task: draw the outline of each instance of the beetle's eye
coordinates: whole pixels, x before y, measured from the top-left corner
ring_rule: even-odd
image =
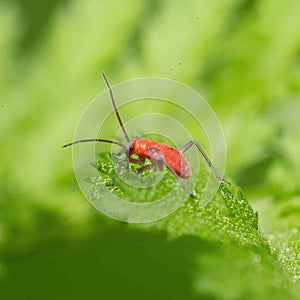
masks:
[[[135,148],[134,147],[132,143],[129,148],[130,152],[131,151]]]

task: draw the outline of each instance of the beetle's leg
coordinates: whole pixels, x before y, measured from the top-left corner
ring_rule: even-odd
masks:
[[[155,166],[152,164],[147,164],[149,165],[145,165],[137,169],[136,172],[137,175]]]
[[[206,154],[202,147],[195,141],[193,140],[191,140],[180,149],[180,152],[183,153],[187,150],[192,146],[195,145],[211,169],[215,176],[218,180],[218,181],[223,182],[229,185],[231,184],[230,182],[221,177]]]
[[[129,170],[129,162],[130,158],[129,155],[129,151],[127,148],[125,152],[125,157],[120,160],[118,166],[116,173],[118,175],[120,173],[121,167],[124,161],[125,163],[126,161],[126,167],[128,172]]]
[[[152,151],[151,156],[150,154],[151,160],[155,161],[154,165],[155,164],[157,164],[158,168],[161,165],[165,165],[172,173],[177,179],[180,183],[183,188],[187,193],[187,194],[193,198],[195,198],[195,196],[190,190],[180,177],[166,161],[162,153],[158,151]]]
[[[117,176],[120,174],[121,168],[123,163],[127,160],[129,159],[127,157],[123,157],[123,158],[119,160],[118,165],[116,169],[115,176]],[[112,183],[110,184],[106,184],[106,186],[114,186],[115,184],[115,177],[112,179]]]
[[[120,173],[121,165],[122,165],[125,160],[126,162],[126,157],[121,159],[120,158],[117,169],[116,174],[119,174]],[[125,153],[126,155],[126,149],[120,149],[122,150],[116,153],[112,153],[112,156],[115,158],[120,156]]]
[[[118,166],[116,170],[116,175],[119,175],[121,170],[122,165],[123,163],[128,161],[128,157],[124,157],[121,159],[120,160],[118,164]]]
[[[150,162],[151,162],[155,169],[156,172],[157,167],[161,172],[163,169],[164,164],[159,160],[156,160],[152,158],[150,158]]]
[[[127,162],[127,167],[129,170],[129,158],[127,156],[123,157],[123,158],[119,160],[115,175],[118,176],[120,173],[122,165],[125,162]],[[114,186],[115,184],[115,177],[112,181],[112,183],[106,186]],[[118,156],[118,154],[115,155]]]
[[[126,148],[122,148],[119,152],[115,153],[113,153],[114,156],[118,156],[118,157],[125,153],[126,153],[127,149],[126,151]]]
[[[115,175],[118,176],[120,174],[121,168],[123,163],[125,162],[127,163],[127,167],[129,170],[129,158],[126,156],[121,159],[120,160],[118,163],[118,164]],[[113,179],[111,186],[112,184],[112,186],[115,185],[115,179]]]
[[[143,165],[145,163],[145,159],[141,157],[138,158],[140,159],[129,158],[129,162],[134,164]]]
[[[119,175],[122,165],[125,162],[127,162],[127,169],[129,169],[129,162],[132,163],[140,165],[144,164],[145,160],[145,159],[141,157],[139,159],[135,159],[125,156],[127,157],[124,157],[119,161],[118,166],[116,171],[116,175]]]

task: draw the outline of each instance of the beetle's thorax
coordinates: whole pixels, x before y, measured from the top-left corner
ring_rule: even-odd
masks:
[[[147,139],[139,139],[135,138],[137,139],[132,140],[130,144],[129,151],[129,155],[134,154],[136,154],[140,156],[145,157],[145,154],[149,148],[149,147],[153,142]]]

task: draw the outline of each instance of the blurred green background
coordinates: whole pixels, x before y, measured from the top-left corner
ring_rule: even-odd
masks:
[[[300,262],[300,160],[299,156],[300,142],[299,114],[300,110],[300,6],[298,0],[284,1],[280,0],[170,1],[125,1],[67,0],[63,1],[1,0],[0,5],[0,164],[0,299],[257,299],[297,299],[299,294]],[[106,71],[112,84],[137,77],[152,76],[174,79],[187,84],[199,92],[208,100],[221,122],[227,145],[227,159],[226,174],[240,187],[258,214],[260,227],[269,244],[270,252],[263,247],[257,249],[231,241],[227,243],[193,235],[170,238],[168,230],[151,230],[111,220],[96,212],[80,192],[73,174],[71,152],[59,147],[71,140],[77,120],[85,106],[105,87],[99,75],[102,68]]]

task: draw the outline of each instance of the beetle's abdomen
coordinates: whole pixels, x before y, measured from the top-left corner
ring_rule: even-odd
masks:
[[[174,148],[166,146],[166,148],[163,152],[164,156],[164,158],[167,163],[180,177],[185,179],[191,177],[192,173],[189,164],[183,154],[178,150]]]

